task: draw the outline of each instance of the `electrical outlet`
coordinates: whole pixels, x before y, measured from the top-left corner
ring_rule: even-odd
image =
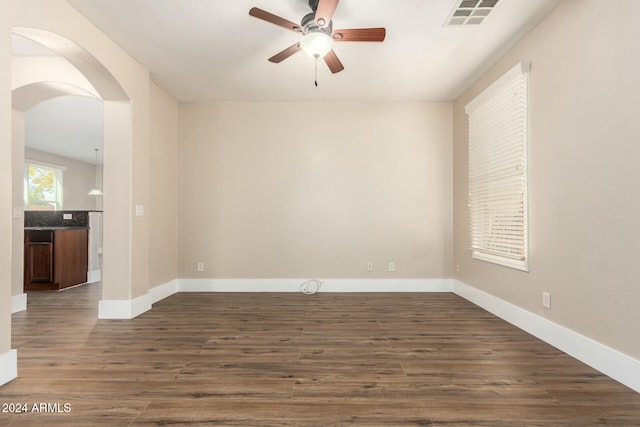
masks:
[[[395,272],[396,267],[394,262],[389,262],[388,267],[388,271],[391,272]]]
[[[460,272],[460,267],[459,263],[456,263],[455,266],[455,270],[456,272]]]
[[[372,272],[373,270],[373,263],[369,262],[367,265],[367,272]]]
[[[551,297],[550,293],[546,292],[543,291],[542,296],[542,304],[544,308],[550,309],[551,303]]]
[[[197,265],[197,271],[199,272],[203,272],[204,270],[204,263],[202,262],[198,262]]]
[[[72,220],[73,218],[72,214],[70,213],[63,213],[63,220]]]

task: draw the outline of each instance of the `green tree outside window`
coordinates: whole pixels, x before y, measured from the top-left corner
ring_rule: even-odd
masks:
[[[56,210],[62,208],[62,192],[61,190],[62,170],[52,167],[34,164],[27,164],[25,180],[26,209],[31,210]]]

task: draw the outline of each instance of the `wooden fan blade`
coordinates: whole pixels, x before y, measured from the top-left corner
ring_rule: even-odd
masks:
[[[275,63],[279,63],[296,53],[301,50],[299,41],[293,45],[287,48],[270,58],[269,57],[269,61]]]
[[[337,73],[345,69],[343,65],[337,56],[334,50],[332,50],[326,54],[323,59],[329,68],[332,73]]]
[[[339,29],[333,31],[332,36],[335,41],[353,41],[376,42],[380,42],[384,41],[386,34],[386,28],[363,28],[361,29]]]
[[[319,0],[318,7],[317,7],[314,20],[321,27],[326,27],[330,22],[333,16],[339,1],[340,0]]]
[[[266,11],[256,7],[250,8],[249,14],[255,17],[282,27],[297,32],[301,32],[303,28],[300,25],[285,19]]]

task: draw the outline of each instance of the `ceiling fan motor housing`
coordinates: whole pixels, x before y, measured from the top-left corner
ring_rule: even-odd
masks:
[[[332,35],[332,29],[333,23],[331,20],[328,25],[321,27],[315,22],[315,11],[304,16],[301,22],[303,29],[302,31],[304,35],[311,33],[317,32],[321,32],[326,34],[330,36]],[[310,2],[314,0],[310,0]]]

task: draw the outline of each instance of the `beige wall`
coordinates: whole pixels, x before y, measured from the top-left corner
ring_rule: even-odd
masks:
[[[0,237],[0,277],[0,358],[11,349],[11,302],[12,288],[11,284],[12,276],[12,227],[13,223],[12,214],[12,147],[11,140],[12,114],[10,101],[11,83],[10,76],[11,54],[11,46],[7,31],[9,24],[8,16],[4,13],[0,13],[0,31],[2,35],[0,39]],[[4,9],[6,1],[2,0],[0,6]]]
[[[567,0],[464,93],[454,104],[454,222],[455,262],[460,263],[460,272],[454,276],[462,281],[610,346],[635,358],[640,358],[640,341],[637,337],[640,315],[638,304],[640,300],[640,199],[637,194],[640,183],[640,134],[637,123],[640,110],[640,54],[636,45],[638,35],[636,18],[640,13],[640,2],[633,0],[606,2],[594,0]],[[467,203],[467,119],[463,107],[493,81],[520,60],[530,60],[532,64],[530,79],[529,206],[530,224],[530,272],[526,273],[471,259],[468,248]],[[552,294],[551,311],[541,307],[542,290]]]
[[[179,108],[179,278],[442,278],[451,276],[451,205],[451,135],[451,104],[405,103],[211,103],[207,104],[181,104]],[[205,262],[205,273],[197,273],[195,264],[200,261]],[[396,262],[396,273],[387,272],[387,262]],[[367,262],[374,262],[374,273],[366,272]]]
[[[167,283],[178,278],[177,273],[177,149],[177,132],[178,104],[165,90],[152,83],[150,93],[150,146],[149,173],[150,179],[149,216],[150,230],[149,245],[150,249],[149,280],[149,288]]]
[[[23,210],[24,202],[24,196],[23,192],[24,184],[24,162],[26,118],[24,113],[18,110],[12,109],[12,126],[11,130],[12,146],[12,209],[18,209]],[[14,214],[12,229],[12,269],[11,271],[12,295],[18,295],[24,293],[23,287],[24,267],[23,269],[24,251],[24,220],[23,216],[17,217]]]
[[[63,210],[93,210],[97,209],[96,201],[96,196],[88,196],[88,192],[95,186],[96,175],[96,166],[72,159],[41,151],[29,148],[25,149],[24,159],[31,160],[64,167],[63,180]],[[19,187],[21,191],[23,187],[22,183],[14,183],[14,187]]]
[[[104,131],[104,138],[103,237],[103,268],[102,272],[103,292],[103,300],[127,300],[139,294],[134,294],[133,283],[133,244],[132,240],[136,237],[133,232],[134,222],[144,223],[147,217],[134,218],[135,209],[132,192],[132,180],[133,161],[131,144],[118,144],[119,141],[131,141],[131,106],[129,101],[106,101],[104,105],[105,124]],[[148,274],[148,265],[144,262],[145,274]],[[136,264],[139,270],[142,265]],[[120,226],[114,228],[115,223]]]
[[[111,300],[127,300],[147,293],[149,286],[149,215],[138,217],[134,215],[135,205],[140,204],[148,209],[149,185],[149,72],[114,43],[63,0],[22,0],[18,2],[2,0],[2,39],[10,40],[11,27],[35,28],[39,30],[15,30],[29,37],[37,37],[38,41],[65,54],[71,63],[75,63],[92,83],[105,102],[105,114],[104,229],[103,298]],[[10,65],[2,62],[2,99],[11,100],[9,76]],[[9,58],[11,53],[10,44],[2,42],[0,57]],[[78,47],[50,35],[55,34],[78,44]],[[50,32],[43,35],[40,30]],[[0,110],[2,115],[10,114]]]

